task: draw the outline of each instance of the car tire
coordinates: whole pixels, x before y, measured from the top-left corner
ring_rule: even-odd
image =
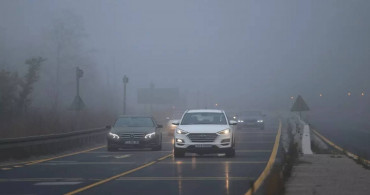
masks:
[[[185,155],[185,151],[180,150],[182,149],[177,149],[175,146],[174,151],[174,156],[175,158],[184,157]]]
[[[234,148],[230,148],[229,150],[225,152],[225,156],[228,158],[236,157],[235,156],[235,149]]]

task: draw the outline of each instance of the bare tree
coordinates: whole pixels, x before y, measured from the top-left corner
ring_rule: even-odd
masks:
[[[68,65],[74,66],[76,65],[71,65],[78,54],[78,52],[81,47],[83,38],[86,36],[82,19],[70,11],[64,11],[62,16],[55,20],[53,24],[53,28],[51,34],[52,39],[55,50],[56,58],[55,87],[55,95],[53,105],[53,110],[58,113],[61,84],[62,67]]]
[[[28,71],[25,75],[23,80],[21,80],[20,84],[21,90],[19,94],[18,107],[19,111],[21,114],[26,113],[31,102],[30,95],[31,94],[33,90],[33,86],[36,81],[38,81],[39,77],[38,73],[40,69],[41,65],[45,60],[45,59],[40,57],[36,57],[36,58],[27,59],[25,63],[28,65]]]

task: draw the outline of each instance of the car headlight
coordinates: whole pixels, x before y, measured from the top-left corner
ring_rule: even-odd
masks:
[[[223,130],[216,133],[218,134],[223,135],[226,135],[230,133],[230,130],[228,129]]]
[[[109,136],[110,136],[114,139],[119,139],[119,136],[116,134],[109,132]]]
[[[177,129],[176,132],[178,134],[188,134],[188,132],[180,129]]]
[[[153,132],[145,135],[145,139],[150,139],[154,137],[155,136],[155,132]]]
[[[258,123],[262,123],[264,121],[262,120],[257,120]]]

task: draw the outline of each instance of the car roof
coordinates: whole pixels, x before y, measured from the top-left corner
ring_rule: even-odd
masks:
[[[222,110],[210,109],[195,109],[193,110],[188,110],[187,113],[223,113],[223,112]]]

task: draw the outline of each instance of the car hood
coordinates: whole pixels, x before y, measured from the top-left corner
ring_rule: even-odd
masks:
[[[230,126],[228,125],[181,125],[177,127],[179,128],[190,133],[216,133],[222,130],[226,129],[230,129]]]
[[[150,133],[155,131],[157,129],[154,127],[113,127],[111,130],[112,133],[127,133],[125,132],[130,133],[134,132],[137,133]]]

